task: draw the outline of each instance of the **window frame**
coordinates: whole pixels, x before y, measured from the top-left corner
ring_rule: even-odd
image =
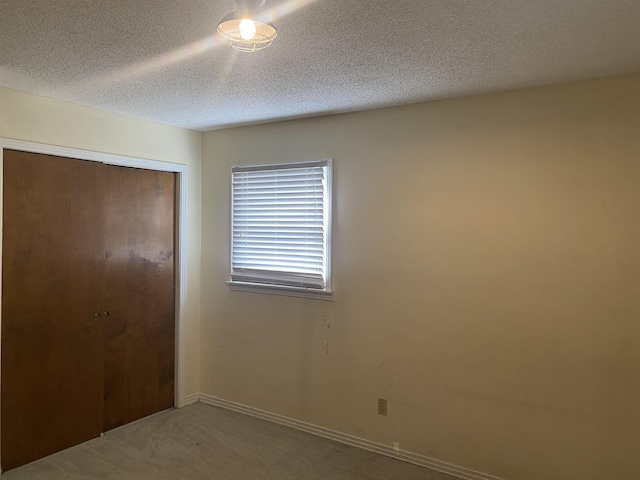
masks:
[[[229,266],[229,277],[227,283],[231,290],[235,291],[259,293],[330,300],[334,300],[334,294],[332,280],[332,243],[333,207],[333,158],[328,158],[320,160],[297,161],[267,164],[256,164],[236,165],[231,167],[230,184],[231,188],[230,195],[230,225]],[[311,167],[320,167],[326,168],[326,179],[325,204],[326,212],[324,221],[325,237],[325,285],[323,289],[283,285],[232,280],[233,268],[233,246],[234,236],[233,215],[234,205],[233,174],[235,169],[253,170],[288,169]]]

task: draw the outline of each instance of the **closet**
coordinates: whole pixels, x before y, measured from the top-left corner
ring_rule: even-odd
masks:
[[[23,152],[4,150],[3,175],[2,288],[0,407],[1,465],[4,471],[95,437],[109,429],[174,406],[175,307],[174,255],[175,174]]]

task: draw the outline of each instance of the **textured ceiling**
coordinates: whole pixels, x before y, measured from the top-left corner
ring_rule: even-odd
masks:
[[[231,0],[0,0],[0,85],[63,100],[197,130],[206,130],[291,118],[357,110],[640,71],[640,0],[269,0],[265,6],[279,34],[271,47],[258,53],[238,53],[222,43],[214,32],[218,21],[235,7]]]

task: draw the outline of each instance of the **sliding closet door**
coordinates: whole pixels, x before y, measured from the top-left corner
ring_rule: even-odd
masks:
[[[102,309],[104,254],[101,173],[104,164],[4,150],[2,301],[1,402],[1,449],[2,469],[7,470],[97,436],[102,432],[103,382],[103,345],[102,318],[94,316]]]
[[[174,287],[174,232],[175,174],[107,165],[105,176],[105,303],[108,313],[105,323],[105,358],[104,431],[171,407],[174,401],[175,298]]]

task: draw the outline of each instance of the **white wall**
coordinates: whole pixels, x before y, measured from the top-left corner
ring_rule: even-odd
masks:
[[[185,395],[198,392],[200,296],[200,244],[201,236],[200,223],[201,201],[201,134],[196,132],[63,102],[0,87],[0,137],[153,160],[185,164],[188,171],[187,221],[187,287],[184,324],[186,336]]]
[[[201,389],[204,393],[386,444],[399,442],[402,449],[513,480],[640,478],[640,144],[640,74],[329,117],[209,132],[203,135]],[[228,290],[230,169],[231,165],[317,159],[335,157],[334,267],[335,303]],[[388,418],[376,415],[376,397],[388,397]],[[332,323],[326,331],[325,314]],[[323,344],[328,335],[328,355]]]

